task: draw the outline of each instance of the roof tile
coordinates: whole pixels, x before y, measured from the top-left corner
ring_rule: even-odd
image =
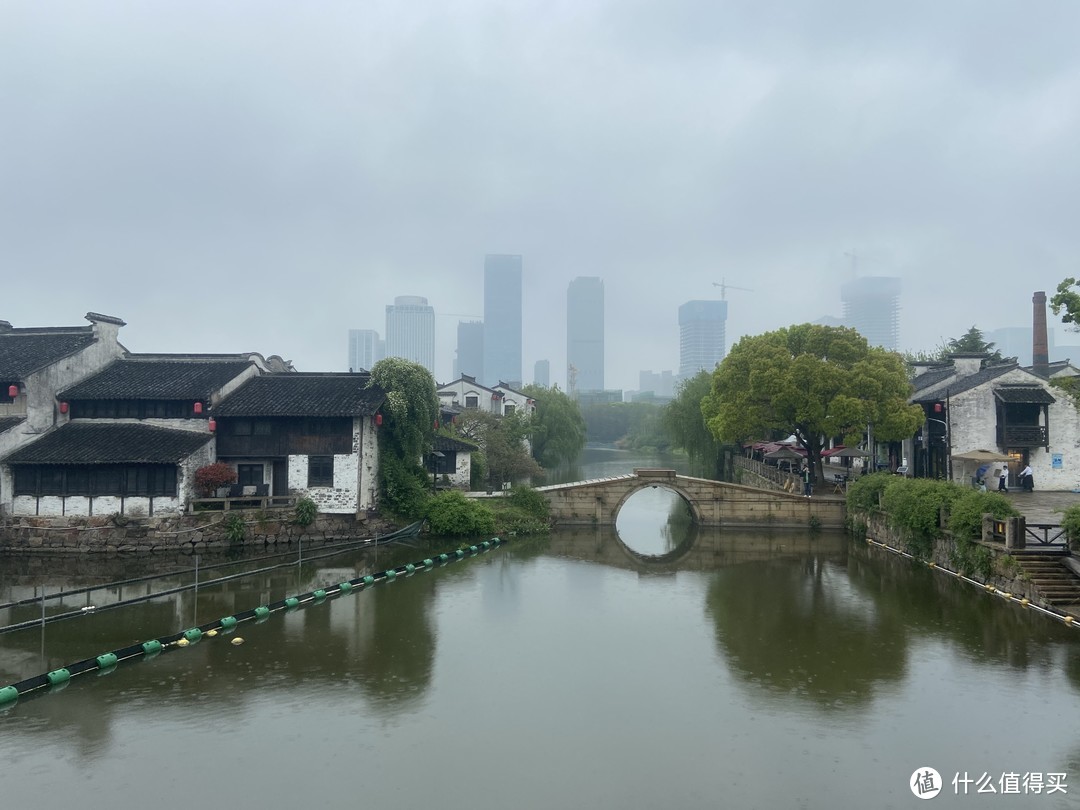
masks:
[[[103,422],[71,422],[16,450],[3,460],[8,464],[68,464],[72,465],[122,463],[178,463],[214,438],[209,433],[171,429],[139,424]]]

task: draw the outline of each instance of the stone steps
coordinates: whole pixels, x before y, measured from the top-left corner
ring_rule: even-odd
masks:
[[[1080,580],[1063,564],[1061,555],[1033,553],[1027,553],[1016,556],[1017,561],[1027,578],[1035,587],[1044,600],[1051,605],[1066,605],[1080,602]]]

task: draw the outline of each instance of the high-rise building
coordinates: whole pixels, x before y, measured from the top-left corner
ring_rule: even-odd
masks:
[[[533,380],[536,385],[544,387],[550,387],[550,362],[546,359],[535,361]]]
[[[492,254],[485,256],[483,365],[483,381],[489,386],[495,386],[502,382],[512,385],[522,382],[522,257],[518,255]]]
[[[671,371],[667,370],[659,372],[654,372],[650,370],[640,370],[639,375],[639,394],[652,394],[655,398],[666,399],[671,399],[674,395],[675,380]]]
[[[722,300],[692,300],[680,306],[678,312],[680,331],[680,359],[679,376],[684,379],[693,376],[702,370],[713,370],[726,354],[725,335],[727,308],[727,302]]]
[[[397,296],[393,305],[386,305],[386,330],[385,349],[387,357],[399,357],[421,364],[434,375],[435,311],[428,303],[426,298],[419,296]]]
[[[899,297],[901,290],[901,279],[897,277],[876,277],[869,276],[852,279],[841,286],[841,296],[843,307],[843,320],[845,325],[855,329],[866,338],[869,344],[896,351],[899,345]]]
[[[578,277],[570,282],[567,293],[567,378],[574,377],[576,391],[604,391],[604,285],[600,277]]]
[[[458,379],[463,375],[467,375],[477,379],[483,379],[484,324],[480,321],[463,321],[458,323],[456,356],[454,363],[454,379]]]
[[[370,370],[375,363],[382,359],[382,342],[377,331],[366,329],[349,329],[348,334],[348,367],[351,371]]]

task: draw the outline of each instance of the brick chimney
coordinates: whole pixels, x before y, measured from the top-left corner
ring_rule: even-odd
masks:
[[[1032,370],[1035,375],[1045,379],[1049,377],[1048,339],[1046,317],[1046,291],[1038,291],[1033,294],[1033,361]]]

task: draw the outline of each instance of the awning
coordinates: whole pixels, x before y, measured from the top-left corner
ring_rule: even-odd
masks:
[[[1003,403],[1030,404],[1051,404],[1057,400],[1044,388],[1038,385],[1014,384],[996,386],[992,389],[997,400]]]

